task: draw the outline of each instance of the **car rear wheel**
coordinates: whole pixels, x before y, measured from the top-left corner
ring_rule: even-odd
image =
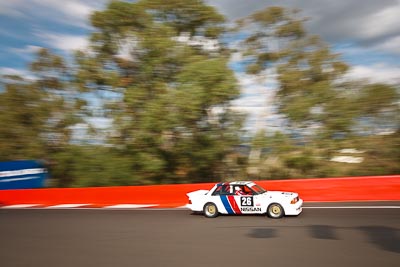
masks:
[[[213,203],[208,203],[204,206],[203,210],[205,217],[210,218],[214,218],[218,216],[218,211],[217,206]]]
[[[280,204],[276,203],[271,203],[273,204],[270,204],[267,211],[267,215],[272,218],[276,219],[280,218],[284,216],[284,210],[282,206]]]

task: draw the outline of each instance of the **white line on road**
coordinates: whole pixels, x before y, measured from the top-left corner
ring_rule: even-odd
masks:
[[[30,208],[39,206],[39,204],[15,204],[17,205],[12,205],[4,206],[0,207],[0,208],[7,209],[13,209],[26,208]]]
[[[91,204],[58,204],[60,205],[55,205],[44,207],[50,209],[67,208],[77,208],[90,205]]]
[[[117,205],[106,206],[102,208],[113,209],[131,209],[144,208],[158,206],[158,204],[119,204]]]

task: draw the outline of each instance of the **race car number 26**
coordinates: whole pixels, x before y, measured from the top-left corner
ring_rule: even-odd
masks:
[[[244,206],[253,206],[253,198],[251,197],[241,197],[241,205]]]

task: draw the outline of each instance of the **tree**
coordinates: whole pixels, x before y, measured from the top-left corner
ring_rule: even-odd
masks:
[[[75,87],[71,71],[62,58],[43,48],[38,51],[35,60],[29,65],[33,78],[29,79],[18,77],[4,77],[4,91],[0,93],[0,118],[2,122],[0,129],[0,160],[36,159],[44,161],[50,169],[51,176],[57,180],[54,184],[60,186],[70,186],[70,177],[65,176],[68,172],[59,171],[65,168],[60,166],[61,162],[57,160],[58,154],[62,154],[69,149],[72,139],[73,131],[71,127],[82,120],[85,113],[84,107],[86,103]]]
[[[0,119],[2,123],[0,125],[0,160],[4,161],[13,160],[33,158],[42,158],[45,154],[45,141],[41,137],[42,130],[41,128],[46,122],[49,117],[49,108],[42,104],[45,94],[19,77],[8,77],[4,86],[4,91],[0,93]]]
[[[71,94],[71,90],[68,85],[68,79],[67,68],[62,58],[52,54],[46,49],[41,49],[37,54],[37,59],[30,65],[34,80],[27,80],[20,77],[9,77],[5,81],[5,91],[0,94],[0,103],[2,126],[0,130],[1,139],[0,143],[2,147],[1,152],[3,160],[8,160],[26,158],[47,158],[47,153],[52,149],[57,149],[67,145],[71,139],[71,130],[69,127],[78,121],[75,115],[76,95]]]
[[[310,35],[305,29],[304,24],[305,20],[299,16],[299,11],[280,7],[270,7],[253,14],[239,21],[240,30],[244,30],[247,35],[240,50],[248,62],[247,69],[248,74],[259,75],[264,74],[266,70],[273,70],[277,75],[278,85],[276,89],[275,105],[279,108],[279,112],[285,115],[288,123],[288,129],[293,135],[294,140],[307,137],[305,141],[308,147],[304,149],[300,146],[292,147],[293,155],[279,155],[284,159],[287,168],[302,171],[299,175],[318,174],[318,168],[323,169],[323,160],[330,160],[324,156],[331,154],[328,150],[337,149],[348,140],[365,133],[374,134],[386,129],[395,130],[399,128],[399,96],[397,87],[385,84],[373,84],[362,81],[345,81],[342,76],[347,73],[349,66],[341,60],[339,55],[332,53],[329,47],[317,36]]]
[[[400,129],[400,107],[399,103],[400,97],[400,91],[395,86],[379,83],[371,83],[369,84],[363,84],[359,92],[357,104],[360,111],[360,116],[359,125],[370,130],[370,132],[375,133],[386,131],[393,131]]]
[[[180,0],[161,1],[157,0],[145,0],[132,3],[112,1],[104,11],[95,12],[91,17],[91,21],[96,30],[91,37],[92,53],[79,52],[76,57],[80,68],[76,75],[81,89],[90,91],[103,90],[120,93],[120,100],[114,100],[107,105],[112,118],[114,131],[108,142],[131,157],[133,171],[141,177],[143,183],[176,182],[194,182],[220,180],[223,173],[223,161],[238,141],[238,134],[242,118],[234,114],[229,108],[229,102],[240,94],[232,71],[227,67],[228,55],[217,39],[224,29],[222,25],[224,18],[212,7],[205,5],[203,1],[193,0],[186,1]]]
[[[245,20],[245,24],[256,24],[257,30],[246,39],[247,54],[253,58],[253,63],[248,66],[248,73],[257,74],[268,68],[275,68],[278,75],[279,86],[277,90],[278,105],[282,113],[286,115],[292,128],[296,130],[304,129],[313,124],[317,124],[325,131],[349,131],[351,118],[342,118],[340,123],[331,122],[336,120],[335,111],[331,110],[330,106],[340,107],[347,110],[348,102],[336,92],[341,89],[336,82],[348,69],[347,65],[339,60],[338,55],[332,54],[328,46],[316,36],[309,35],[304,28],[303,24],[305,20],[298,17],[298,10],[285,9],[281,7],[271,7],[264,10],[257,12]]]

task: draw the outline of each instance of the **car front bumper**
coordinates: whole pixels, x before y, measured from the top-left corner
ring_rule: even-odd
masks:
[[[286,208],[285,206],[285,215],[299,215],[302,211],[303,200],[301,198],[297,203],[293,204],[289,204]]]

